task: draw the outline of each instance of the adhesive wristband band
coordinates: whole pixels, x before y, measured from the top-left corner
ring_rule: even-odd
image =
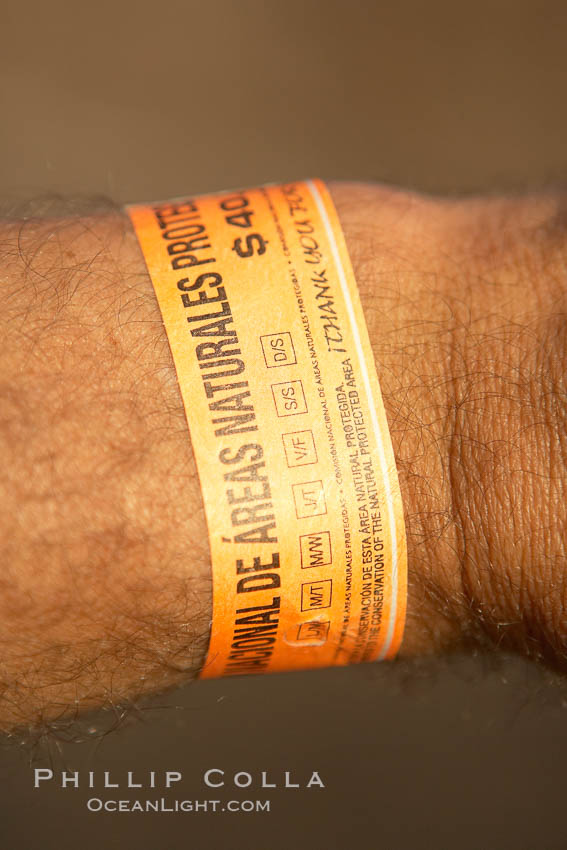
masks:
[[[359,295],[341,227],[326,185],[317,179],[128,208],[158,300],[176,368],[199,474],[208,526],[213,576],[213,612],[209,650],[201,678],[348,664],[394,657],[402,641],[407,595],[407,556],[402,502],[387,421]]]

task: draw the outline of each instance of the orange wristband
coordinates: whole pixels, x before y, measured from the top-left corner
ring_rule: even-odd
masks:
[[[339,221],[326,187],[319,181],[306,181],[128,208],[157,296],[174,359],[198,468],[209,531],[213,578],[213,616],[208,657],[200,676],[207,677],[346,664],[394,657],[403,637],[407,589],[407,558],[402,503],[387,422],[359,296]]]

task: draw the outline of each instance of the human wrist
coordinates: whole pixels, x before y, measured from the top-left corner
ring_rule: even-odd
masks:
[[[332,188],[358,280],[388,414],[406,513],[409,573],[408,619],[402,653],[413,654],[485,643],[522,651],[557,664],[565,632],[562,623],[565,560],[563,546],[565,519],[561,496],[565,473],[564,430],[565,394],[560,392],[565,335],[560,306],[565,288],[565,238],[558,213],[562,200],[554,196],[509,200],[440,201],[372,186],[333,184]]]
[[[452,325],[439,314],[446,295],[442,292],[441,267],[443,228],[438,216],[438,203],[406,192],[370,185],[337,183],[330,187],[341,221],[358,284],[390,428],[404,506],[408,549],[408,605],[402,655],[417,655],[439,651],[457,644],[468,629],[461,585],[461,564],[457,554],[457,530],[454,515],[449,459],[454,405],[450,378],[453,342]]]
[[[210,573],[206,529],[193,455],[174,369],[158,307],[136,238],[124,214],[104,213],[2,224],[2,261],[6,298],[1,327],[4,416],[0,427],[4,467],[0,537],[4,544],[4,594],[0,602],[0,639],[3,643],[1,726],[35,723],[76,709],[117,702],[185,680],[199,668],[206,651],[210,613]],[[565,230],[557,197],[513,201],[438,201],[364,184],[330,184],[359,286],[388,417],[401,485],[408,535],[409,585],[408,620],[401,655],[416,655],[486,642],[519,650],[564,667],[565,515]]]

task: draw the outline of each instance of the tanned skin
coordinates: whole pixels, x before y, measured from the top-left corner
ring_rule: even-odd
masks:
[[[211,613],[211,577],[206,525],[191,443],[168,343],[155,297],[133,229],[123,212],[107,208],[97,212],[9,218],[0,222],[0,270],[3,298],[0,329],[0,728],[32,727],[91,708],[124,701],[182,683],[196,674],[206,655]],[[359,287],[386,406],[400,478],[408,535],[409,581],[408,617],[401,656],[414,656],[483,647],[513,650],[562,670],[566,670],[567,352],[567,236],[565,196],[552,194],[512,199],[438,200],[364,184],[332,183],[330,187],[343,227]]]

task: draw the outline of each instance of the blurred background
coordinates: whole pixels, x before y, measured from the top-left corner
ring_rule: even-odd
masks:
[[[385,181],[428,192],[454,194],[532,189],[564,181],[567,173],[567,3],[562,0],[449,2],[259,1],[99,2],[91,5],[29,0],[2,4],[0,36],[0,196],[16,201],[44,194],[105,195],[119,202],[156,199],[307,176]],[[176,848],[323,850],[327,848],[523,848],[567,848],[564,765],[567,754],[565,685],[518,661],[479,658],[405,667],[396,664],[200,683],[158,698],[126,716],[107,714],[86,719],[79,744],[67,741],[67,732],[22,745],[8,741],[0,745],[0,847],[29,849]],[[89,790],[33,789],[31,766],[57,769],[124,772],[177,769],[185,773],[184,797],[203,800],[202,769],[291,771],[303,780],[318,769],[327,786],[324,791],[273,791],[271,814],[92,814],[85,809]],[[233,789],[225,799],[265,797]]]

